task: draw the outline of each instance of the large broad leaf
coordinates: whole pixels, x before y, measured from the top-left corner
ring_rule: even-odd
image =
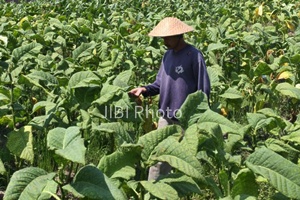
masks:
[[[125,142],[129,143],[133,143],[134,142],[132,138],[125,128],[120,122],[113,122],[111,123],[101,123],[99,126],[93,127],[93,130],[98,131],[105,132],[114,133],[118,143],[120,145]]]
[[[189,149],[182,145],[173,138],[170,137],[165,140],[164,140],[155,148],[154,152],[156,153],[154,157],[153,155],[151,158],[158,161],[168,162],[171,166],[175,168],[189,176],[197,179],[205,183],[206,182],[204,177],[202,173],[203,173],[203,169],[199,161],[196,157],[196,156],[189,152]]]
[[[41,85],[49,86],[47,87],[56,86],[58,85],[58,81],[57,78],[48,72],[41,71],[35,70],[34,70],[29,74],[26,76],[36,81],[39,82],[37,81],[41,81],[44,83]]]
[[[100,85],[100,79],[96,74],[91,71],[81,71],[72,75],[72,76],[69,81],[68,86],[69,88],[73,88],[90,87],[99,87]]]
[[[219,50],[227,47],[227,45],[220,43],[222,42],[218,42],[216,43],[212,43],[208,45],[207,51],[209,52],[210,51]]]
[[[98,168],[109,177],[112,178],[121,178],[127,180],[135,176],[135,164],[138,162],[139,158],[138,154],[134,152],[114,152],[113,154],[106,156],[102,157],[98,165]]]
[[[259,129],[266,128],[267,130],[271,130],[275,128],[280,127],[282,120],[277,120],[273,117],[268,117],[263,114],[259,113],[247,113],[247,118],[249,122],[249,123],[254,129],[255,134]]]
[[[269,66],[266,62],[262,61],[260,61],[256,64],[258,65],[254,68],[254,74],[257,76],[262,76],[271,74],[273,71],[270,66],[270,64]]]
[[[286,158],[295,163],[299,162],[298,161],[300,151],[296,149],[290,145],[281,140],[272,138],[268,138],[265,143],[265,144],[269,150],[270,149]]]
[[[52,93],[50,93],[52,92],[47,90],[49,89],[45,87],[41,84],[40,83],[39,79],[36,79],[36,77],[32,77],[24,75],[21,75],[19,81],[19,83],[24,84],[26,84],[31,85],[31,84],[38,87],[39,88],[40,88],[47,94],[52,97],[54,97],[54,94]]]
[[[103,200],[114,199],[123,200],[128,199],[127,198],[123,191],[119,189],[116,185],[114,185],[113,181],[104,174],[97,168],[93,166],[86,166],[82,168],[81,168],[75,176],[73,181],[72,183],[65,186],[62,188],[74,194],[76,197],[83,198],[85,197],[89,199],[97,199],[101,200],[102,198]]]
[[[262,147],[249,156],[246,161],[246,164],[253,172],[262,176],[268,180],[272,186],[276,188],[280,192],[290,198],[299,199],[300,183],[300,167],[279,155],[272,151],[264,147]]]
[[[233,88],[229,88],[225,91],[226,92],[218,96],[225,98],[226,99],[242,99],[243,97],[243,96],[237,89]]]
[[[16,155],[23,159],[30,161],[32,163],[33,163],[34,157],[33,144],[32,127],[30,126],[25,126],[17,130],[13,131],[9,133],[8,138],[7,144],[6,145],[11,152]]]
[[[208,109],[209,109],[209,106],[206,95],[201,91],[198,91],[194,93],[189,95],[186,99],[182,105],[180,109],[176,114],[180,122],[184,129],[187,129],[190,120],[194,114],[203,112]]]
[[[140,183],[145,189],[147,191],[154,196],[160,199],[173,199],[171,200],[179,199],[179,197],[176,190],[173,188],[168,184],[161,182],[155,182],[155,183],[147,181],[141,181]]]
[[[239,171],[235,180],[234,181],[233,186],[231,191],[231,195],[234,197],[235,197],[239,195],[244,195],[257,197],[258,195],[259,186],[256,182],[256,178],[252,171],[251,171],[248,169],[243,169]]]
[[[295,130],[295,131],[288,135],[283,136],[282,139],[287,141],[294,142],[300,144],[300,128],[299,130]]]
[[[122,88],[128,87],[129,85],[129,83],[132,77],[132,72],[131,70],[127,70],[123,72],[122,72],[119,74],[117,76],[113,81],[113,85],[118,86]]]
[[[25,168],[18,171],[14,173],[8,185],[4,196],[4,200],[23,200],[34,199],[45,200],[50,199],[51,195],[56,193],[57,188],[57,184],[52,180],[56,174],[52,173],[47,174],[47,172],[42,169],[34,167],[28,167],[30,168]]]
[[[121,95],[122,93],[122,89],[120,87],[112,85],[106,84],[104,84],[102,89],[100,93],[100,98],[99,98],[92,103],[95,103],[101,105],[108,104],[108,102],[114,99],[118,99]]]
[[[77,48],[73,51],[73,59],[78,60],[84,61],[87,60],[93,56],[93,49],[95,48],[96,44],[95,42],[90,42],[92,43],[84,43],[82,44]]]
[[[32,109],[32,113],[34,113],[43,108],[45,109],[45,113],[48,114],[51,112],[49,111],[54,111],[56,106],[57,106],[57,104],[49,101],[37,101],[39,102],[35,103]]]
[[[171,125],[164,128],[155,130],[148,133],[147,134],[140,137],[137,143],[143,147],[142,154],[142,159],[146,161],[147,160],[148,160],[156,146],[162,141],[171,135],[175,134],[176,133],[181,133],[182,131],[181,127],[177,125]]]
[[[207,111],[197,117],[199,128],[205,130],[209,127],[211,127],[215,125],[219,125],[222,131],[222,133],[239,133],[240,131],[240,127],[229,120],[223,116],[211,110],[207,110]]]
[[[191,126],[185,131],[183,139],[181,142],[181,144],[188,148],[190,153],[194,155],[196,155],[198,151],[199,140],[198,137],[199,129],[197,125],[195,124]]]
[[[13,50],[12,55],[12,60],[15,64],[16,63],[20,60],[28,58],[30,58],[35,55],[39,53],[42,48],[42,45],[38,43],[33,43],[35,42],[31,43],[26,45],[24,45]]]
[[[278,91],[283,95],[295,98],[299,100],[300,100],[300,89],[295,87],[288,83],[284,82],[285,83],[281,83],[276,86],[276,90]]]
[[[49,149],[55,150],[55,153],[73,162],[75,162],[85,164],[85,156],[86,148],[84,145],[84,141],[81,137],[80,127],[69,127],[68,129],[62,128],[57,128],[50,130],[47,136],[47,146],[51,148]]]
[[[174,188],[178,192],[179,196],[186,196],[190,194],[201,194],[201,191],[198,184],[190,177],[182,174],[178,174],[173,173],[169,174],[165,177],[163,179],[159,180],[160,182],[167,183]]]

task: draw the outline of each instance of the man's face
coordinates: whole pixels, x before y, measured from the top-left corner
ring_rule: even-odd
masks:
[[[163,37],[164,43],[164,44],[168,49],[172,49],[176,48],[179,42],[180,38],[179,36],[170,36],[166,37]]]

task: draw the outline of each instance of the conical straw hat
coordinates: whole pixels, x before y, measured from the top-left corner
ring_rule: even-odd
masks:
[[[174,17],[169,17],[165,18],[157,24],[152,31],[148,34],[149,36],[158,37],[165,37],[169,36],[180,35],[194,30],[193,27],[190,26],[186,24],[178,19]]]

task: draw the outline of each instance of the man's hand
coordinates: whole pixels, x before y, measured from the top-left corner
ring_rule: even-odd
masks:
[[[139,88],[135,88],[128,92],[129,96],[135,97],[139,97],[143,92],[146,92],[146,88],[144,87],[137,87]]]

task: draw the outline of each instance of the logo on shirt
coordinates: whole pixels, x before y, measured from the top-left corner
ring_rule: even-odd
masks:
[[[175,67],[175,72],[178,74],[180,74],[184,72],[184,70],[182,66],[182,65]]]

